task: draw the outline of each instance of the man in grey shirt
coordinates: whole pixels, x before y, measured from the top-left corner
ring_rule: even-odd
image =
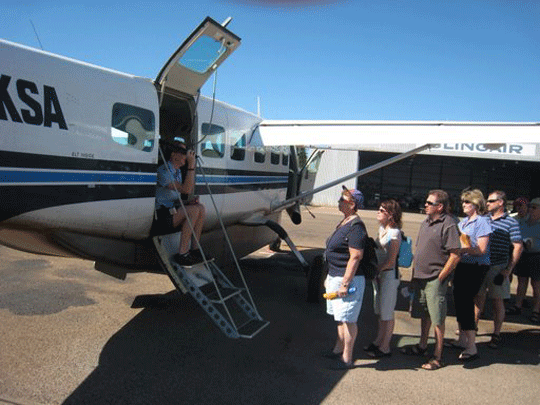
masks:
[[[429,333],[432,323],[434,324],[436,343],[433,357],[421,367],[425,370],[435,370],[443,367],[442,356],[445,328],[445,321],[447,309],[446,294],[448,286],[449,276],[459,261],[458,253],[460,246],[459,233],[456,220],[449,213],[449,196],[444,190],[430,190],[425,202],[425,210],[427,217],[421,225],[416,243],[412,282],[415,292],[412,310],[412,317],[421,318],[421,333],[419,345],[405,347],[402,351],[406,354],[423,356],[426,352]]]

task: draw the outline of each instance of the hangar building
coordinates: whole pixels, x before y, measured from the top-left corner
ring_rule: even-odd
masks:
[[[462,190],[468,187],[479,188],[486,196],[491,191],[498,189],[505,191],[510,201],[520,196],[531,198],[540,196],[540,144],[512,143],[501,145],[496,149],[487,149],[484,144],[467,143],[441,144],[431,149],[359,178],[343,182],[347,187],[358,188],[364,193],[367,209],[376,208],[380,200],[391,197],[398,199],[406,212],[421,212],[427,192],[438,187],[447,191],[455,202],[459,202],[459,197]],[[413,149],[416,145],[389,145],[358,145],[359,151],[347,151],[329,150],[323,154],[315,184],[315,188],[357,170],[365,168],[403,152]],[[312,204],[335,206],[341,190],[339,186],[314,195]]]

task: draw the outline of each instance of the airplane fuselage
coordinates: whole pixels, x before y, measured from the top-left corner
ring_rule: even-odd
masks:
[[[37,253],[84,257],[95,260],[134,266],[151,265],[153,258],[148,244],[154,218],[157,168],[161,164],[160,143],[181,139],[196,149],[199,159],[196,192],[207,209],[204,243],[219,256],[218,213],[231,232],[240,255],[246,254],[275,239],[275,234],[266,228],[243,227],[239,222],[255,213],[267,214],[271,205],[286,198],[290,156],[288,148],[265,148],[258,142],[257,127],[262,118],[221,102],[162,87],[150,80],[118,72],[0,40],[0,187],[1,192],[0,243],[14,248]],[[279,221],[279,213],[270,217]]]

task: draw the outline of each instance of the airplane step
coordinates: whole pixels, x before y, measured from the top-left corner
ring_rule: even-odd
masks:
[[[210,270],[207,265],[208,264],[203,263],[199,263],[189,267],[183,267],[184,270],[191,281],[199,287],[201,287],[214,281],[214,278]],[[182,267],[174,263],[173,264],[173,268],[178,268]]]
[[[212,320],[229,338],[252,338],[270,323],[262,319],[255,308],[247,287],[237,287],[226,277],[213,260],[208,261],[188,267],[183,267],[170,260],[171,256],[161,243],[159,236],[153,238],[163,268],[178,290],[191,295],[205,311]]]
[[[245,291],[244,289],[240,288],[222,288],[221,291],[221,298],[217,291],[211,292],[213,293],[208,294],[208,298],[211,302],[218,303],[224,302],[228,300]]]
[[[265,327],[269,325],[270,321],[260,320],[251,320],[238,327],[238,332],[241,338],[252,338],[265,328]]]

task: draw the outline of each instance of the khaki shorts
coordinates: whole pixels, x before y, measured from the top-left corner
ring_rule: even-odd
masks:
[[[499,273],[508,267],[504,264],[500,264],[498,265],[492,265],[489,269],[485,276],[480,289],[478,293],[484,293],[488,290],[488,297],[492,299],[509,299],[511,295],[510,294],[510,285],[508,277],[505,277],[502,285],[495,285],[493,282],[494,279]]]
[[[444,325],[447,312],[447,301],[446,297],[448,286],[448,276],[445,281],[441,283],[438,278],[432,280],[420,279],[413,279],[414,291],[414,295],[411,315],[415,318],[422,318],[428,316],[434,325]]]

